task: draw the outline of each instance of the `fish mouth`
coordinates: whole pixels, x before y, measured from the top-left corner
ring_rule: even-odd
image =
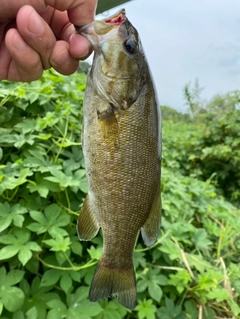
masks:
[[[99,42],[104,41],[103,36],[104,36],[109,32],[114,29],[119,27],[127,20],[126,13],[125,9],[123,8],[120,10],[115,14],[105,19],[101,20],[96,20],[91,23],[88,24],[83,26],[75,26],[76,31],[80,34],[88,39],[94,47],[94,44],[101,43]]]
[[[104,22],[108,24],[117,25],[119,25],[123,23],[126,19],[126,12],[124,8],[123,8],[120,10],[115,14],[107,18],[102,20]]]

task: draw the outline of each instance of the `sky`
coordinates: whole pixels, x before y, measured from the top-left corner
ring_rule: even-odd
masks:
[[[154,78],[160,104],[169,106],[183,112],[187,110],[183,95],[183,88],[189,82],[194,83],[197,78],[200,86],[204,88],[201,97],[207,101],[217,94],[221,94],[240,89],[240,0],[133,0],[97,16],[97,19],[102,19],[115,13],[119,8],[124,7],[128,18],[138,31]]]

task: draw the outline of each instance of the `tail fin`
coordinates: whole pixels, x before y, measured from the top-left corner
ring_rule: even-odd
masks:
[[[109,268],[103,265],[102,261],[100,260],[94,275],[91,285],[89,295],[89,301],[98,301],[105,298],[113,297],[117,297],[119,303],[125,307],[131,310],[135,307],[136,303],[136,281],[133,266],[127,270],[115,269]]]

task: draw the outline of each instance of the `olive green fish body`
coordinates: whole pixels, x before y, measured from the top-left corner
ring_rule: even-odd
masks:
[[[89,191],[78,220],[78,232],[80,239],[87,240],[93,238],[101,226],[103,235],[103,252],[91,285],[89,299],[95,301],[112,296],[117,296],[120,303],[130,309],[134,308],[136,301],[136,287],[132,259],[132,255],[137,235],[140,229],[146,246],[151,246],[156,240],[159,233],[161,204],[160,191],[160,164],[161,148],[160,117],[156,95],[148,67],[137,32],[126,18],[124,9],[109,20],[98,21],[79,31],[92,42],[95,53],[94,61],[88,79],[84,102],[83,145]],[[129,51],[124,48],[128,41],[130,46]]]

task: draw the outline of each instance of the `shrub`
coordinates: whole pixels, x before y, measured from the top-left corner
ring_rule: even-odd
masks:
[[[235,91],[222,95],[216,95],[208,102],[201,101],[200,94],[201,90],[197,82],[191,90],[188,84],[185,88],[185,92],[186,100],[189,106],[192,117],[192,124],[191,133],[189,134],[190,142],[187,140],[177,145],[177,149],[182,151],[184,149],[189,156],[182,159],[183,167],[187,175],[192,173],[204,180],[212,179],[226,198],[236,205],[240,205],[240,173],[239,169],[240,161],[240,134],[239,130],[240,120],[240,91]]]

